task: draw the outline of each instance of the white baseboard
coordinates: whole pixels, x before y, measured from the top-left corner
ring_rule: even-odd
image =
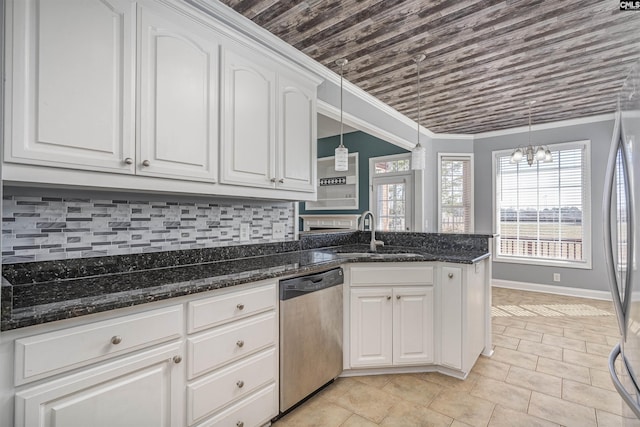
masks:
[[[541,284],[497,279],[492,279],[492,286],[496,287],[513,289],[554,294],[568,296],[611,301],[612,300],[611,293],[608,291],[592,290],[579,288]]]

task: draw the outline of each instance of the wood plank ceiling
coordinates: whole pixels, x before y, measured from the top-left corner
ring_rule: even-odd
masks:
[[[345,78],[412,119],[417,120],[416,67],[411,58],[422,52],[427,56],[421,67],[422,104],[421,124],[437,133],[478,133],[527,125],[528,101],[536,100],[531,116],[534,124],[614,112],[616,107],[616,95],[633,63],[640,58],[640,11],[620,11],[618,0],[426,0],[221,0],[227,5],[327,67],[339,73],[335,60],[346,56]]]

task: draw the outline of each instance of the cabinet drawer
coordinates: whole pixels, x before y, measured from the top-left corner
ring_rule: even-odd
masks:
[[[264,311],[275,308],[277,300],[276,283],[270,283],[270,284],[251,289],[236,291],[188,303],[188,332],[191,333],[222,324],[235,319],[239,319]]]
[[[181,305],[84,325],[15,340],[15,381],[17,385],[89,364],[112,356],[180,337],[182,333],[183,323],[183,311]]]
[[[259,387],[275,381],[276,353],[275,347],[233,364],[189,385],[187,389],[187,415],[189,425],[202,418],[213,413],[229,403],[254,391]]]
[[[350,272],[350,283],[352,286],[363,285],[372,285],[379,284],[383,285],[426,284],[433,284],[433,267],[417,266],[387,267],[368,266],[364,267],[351,267]]]
[[[274,311],[219,327],[188,339],[188,377],[191,379],[206,372],[210,371],[220,366],[248,355],[260,349],[274,344],[277,331],[277,319]]]
[[[217,414],[217,415],[198,425],[198,427],[232,427],[241,426],[248,427],[261,426],[278,414],[277,392],[276,385],[272,384],[247,397],[236,404]]]

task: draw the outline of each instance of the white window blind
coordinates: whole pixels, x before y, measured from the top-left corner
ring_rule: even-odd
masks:
[[[470,156],[460,156],[440,155],[440,198],[439,221],[439,231],[445,233],[468,233],[473,232],[473,188],[472,161]]]
[[[549,145],[553,158],[552,162],[536,162],[530,167],[526,161],[511,163],[511,151],[496,153],[496,232],[500,235],[497,239],[497,260],[524,259],[586,265],[590,263],[589,179],[588,156],[588,147],[586,142]]]

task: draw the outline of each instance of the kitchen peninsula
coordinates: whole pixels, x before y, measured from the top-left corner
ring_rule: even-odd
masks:
[[[13,264],[3,266],[1,353],[7,357],[0,376],[4,400],[1,423],[11,425],[15,406],[15,425],[29,425],[43,414],[63,406],[75,417],[86,410],[61,396],[71,396],[83,403],[91,395],[122,400],[102,387],[140,392],[149,386],[142,377],[156,382],[157,393],[141,394],[139,405],[162,406],[166,419],[158,425],[212,424],[246,412],[246,404],[262,408],[249,413],[244,425],[259,425],[277,415],[277,279],[315,272],[341,266],[345,269],[344,306],[345,355],[344,376],[368,373],[438,371],[464,379],[480,353],[490,355],[490,235],[456,235],[417,233],[378,233],[386,245],[374,254],[368,252],[369,232],[351,231],[303,236],[299,241],[81,259]],[[429,298],[420,301],[427,330],[416,331],[427,338],[424,359],[405,362],[360,363],[348,341],[356,339],[354,303],[358,294],[367,289],[400,294],[401,289],[426,291]],[[251,365],[255,375],[243,379],[243,387],[234,385],[235,392],[213,399],[206,398],[233,370]]]

